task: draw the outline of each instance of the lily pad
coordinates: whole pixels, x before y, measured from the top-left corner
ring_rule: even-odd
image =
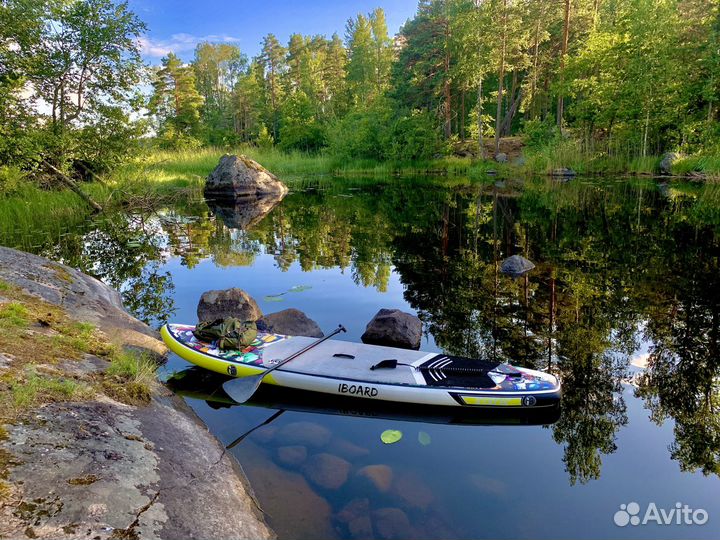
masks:
[[[430,444],[431,444],[431,437],[428,433],[424,431],[420,431],[418,434],[418,440],[421,445],[426,446]]]
[[[398,430],[385,430],[381,435],[381,439],[383,443],[388,444],[392,444],[397,442],[401,440],[402,436],[402,432]]]
[[[312,286],[304,285],[298,285],[290,288],[288,292],[303,292],[307,290],[312,289]]]

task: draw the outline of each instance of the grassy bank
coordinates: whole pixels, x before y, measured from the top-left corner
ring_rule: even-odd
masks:
[[[8,361],[0,376],[0,422],[12,422],[28,410],[45,403],[61,401],[75,401],[89,399],[98,394],[105,394],[126,403],[135,404],[148,402],[152,387],[155,383],[155,364],[150,357],[132,352],[123,351],[92,325],[72,319],[63,309],[24,292],[13,285],[0,281],[0,351]],[[106,370],[95,373],[89,371],[72,369],[72,362],[83,360],[88,354],[108,361]]]
[[[581,175],[659,175],[662,156],[635,157],[620,154],[610,155],[606,152],[592,152],[584,149],[579,141],[571,139],[566,139],[538,148],[524,148],[524,163],[520,168],[520,173],[534,175],[546,175],[559,168],[569,168]],[[683,157],[672,164],[672,174],[676,176],[703,177],[714,180],[720,178],[720,156],[710,155],[696,155]]]

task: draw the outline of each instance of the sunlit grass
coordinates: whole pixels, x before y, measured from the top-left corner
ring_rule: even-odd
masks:
[[[107,394],[114,398],[127,403],[143,403],[149,401],[153,387],[157,384],[156,371],[157,365],[149,354],[132,351],[118,350],[113,356],[109,366],[103,374],[102,387]]]
[[[95,393],[88,384],[68,378],[51,376],[47,374],[39,374],[35,366],[28,366],[23,373],[9,384],[12,397],[11,406],[16,409],[27,409],[41,403],[46,403],[58,401],[69,401],[89,398]]]

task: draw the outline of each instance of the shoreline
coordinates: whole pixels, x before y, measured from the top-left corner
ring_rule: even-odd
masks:
[[[113,382],[127,389],[140,382],[130,377],[118,382],[108,374],[123,354],[143,354],[159,360],[166,350],[151,329],[125,312],[118,293],[108,286],[76,270],[35,255],[0,247],[0,324],[7,337],[13,331],[31,352],[23,356],[21,348],[9,352],[8,339],[0,344],[0,396],[4,403],[0,444],[0,536],[42,538],[200,538],[221,537],[275,539],[264,520],[241,464],[227,451],[183,400],[158,383],[150,384],[146,400],[141,393],[119,392]],[[62,331],[75,323],[89,331],[81,337],[88,342],[90,334],[100,345],[84,351],[83,344],[33,353],[42,346],[49,350],[56,343],[72,343]],[[47,320],[40,320],[36,314],[47,312]],[[22,401],[32,389],[32,399]]]

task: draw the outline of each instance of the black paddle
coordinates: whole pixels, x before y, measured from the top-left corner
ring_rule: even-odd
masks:
[[[236,403],[243,403],[250,399],[258,388],[265,376],[323,342],[341,332],[346,332],[346,330],[341,324],[337,329],[328,335],[312,343],[300,350],[294,353],[267,370],[257,375],[242,377],[226,381],[223,385],[224,390]]]

